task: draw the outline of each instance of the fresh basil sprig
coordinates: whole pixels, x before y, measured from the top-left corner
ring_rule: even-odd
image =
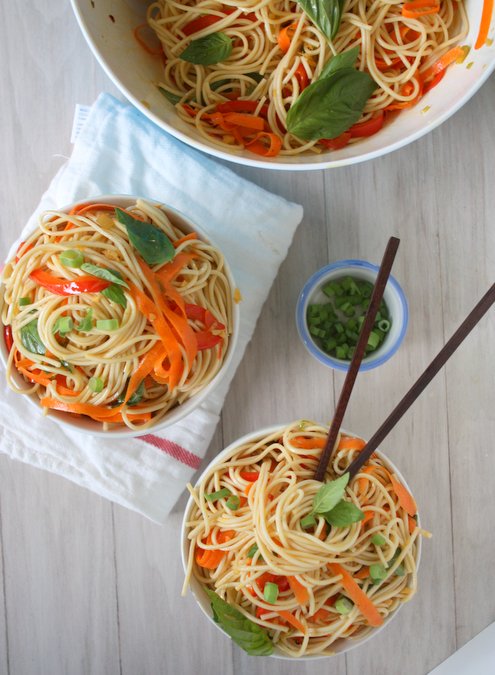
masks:
[[[80,267],[81,269],[91,275],[124,287],[129,288],[128,284],[124,281],[120,273],[114,271],[100,266],[89,263],[83,263]]]
[[[180,102],[180,101],[182,97],[175,94],[171,92],[160,86],[157,86],[158,89],[163,96],[174,105],[175,105]]]
[[[136,390],[131,396],[127,402],[126,405],[131,407],[136,405],[142,401],[145,391],[144,379],[139,385]],[[116,407],[124,403],[125,398],[127,391],[129,380],[127,380],[125,387],[123,391],[118,397],[117,399],[110,404],[110,407]]]
[[[340,25],[344,3],[344,0],[297,0],[297,2],[314,24],[319,28],[330,42],[337,33]]]
[[[314,515],[318,515],[324,518],[328,524],[338,527],[345,527],[364,518],[364,513],[354,504],[343,499],[349,479],[349,473],[345,473],[337,479],[324,484],[320,487],[313,500],[313,509],[303,521]]]
[[[113,284],[108,287],[102,290],[101,294],[108,298],[110,300],[126,308],[127,306],[127,299],[123,289],[119,286]]]
[[[318,79],[320,80],[343,68],[354,68],[359,54],[359,47],[354,47],[354,48],[338,54],[329,59],[322,70]]]
[[[23,346],[30,352],[35,354],[44,355],[46,352],[46,348],[39,335],[38,328],[38,319],[34,319],[22,327],[20,333]]]
[[[351,68],[340,68],[326,77],[320,78],[305,89],[300,95],[290,109],[287,116],[287,127],[289,132],[302,139],[309,140],[332,139],[343,133],[359,120],[368,99],[376,88],[376,83],[368,74]]]
[[[175,254],[175,250],[171,242],[164,232],[152,224],[141,221],[135,218],[117,207],[115,211],[118,222],[122,223],[126,228],[129,239],[132,244],[140,254],[148,265],[157,265],[171,260]]]
[[[359,522],[364,518],[364,514],[354,503],[346,501],[343,499],[327,513],[322,514],[327,523],[336,527],[345,527],[355,522]]]
[[[217,32],[192,41],[179,56],[180,59],[198,65],[212,65],[226,60],[230,55],[232,51],[232,39],[222,32]]]
[[[254,622],[248,619],[234,607],[222,599],[213,590],[205,589],[210,599],[214,619],[225,632],[231,637],[234,642],[250,655],[257,656],[267,656],[273,653],[273,644],[266,631],[260,626]]]

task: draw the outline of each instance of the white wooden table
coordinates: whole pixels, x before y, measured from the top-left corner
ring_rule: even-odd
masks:
[[[424,675],[495,619],[495,498],[495,399],[494,395],[495,315],[491,312],[390,436],[384,447],[408,478],[417,498],[425,526],[435,534],[423,547],[419,593],[394,622],[371,643],[344,656],[308,664],[249,658],[204,620],[191,597],[180,599],[182,576],[178,544],[179,525],[185,498],[181,499],[164,526],[157,526],[60,478],[0,456],[0,673],[11,675],[82,675],[229,674]],[[344,377],[318,366],[298,341],[293,315],[297,295],[305,279],[321,264],[349,256],[378,262],[390,234],[401,236],[401,246],[394,270],[410,301],[410,326],[404,344],[392,361],[360,377],[344,425],[365,437],[370,435],[491,283],[495,266],[495,139],[493,123],[495,81],[493,77],[472,100],[438,130],[398,152],[366,164],[325,172],[292,173],[232,168],[257,183],[304,205],[306,215],[267,302],[228,399],[209,456],[240,435],[262,426],[299,417],[328,421]],[[13,221],[21,229],[64,157],[71,153],[69,138],[75,103],[91,103],[101,90],[117,93],[94,59],[80,33],[68,3],[61,0],[35,0],[31,2],[1,2],[0,9],[1,250],[5,253]]]

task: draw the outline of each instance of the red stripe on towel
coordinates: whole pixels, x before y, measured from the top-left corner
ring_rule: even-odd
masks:
[[[176,443],[152,434],[140,436],[139,439],[148,443],[159,449],[182,463],[194,469],[198,469],[201,463],[202,459],[198,456],[192,453]]]

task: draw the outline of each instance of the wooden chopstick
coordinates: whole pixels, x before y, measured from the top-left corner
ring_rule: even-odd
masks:
[[[355,350],[348,369],[344,383],[336,408],[326,441],[315,475],[315,480],[323,481],[344,416],[365,351],[385,289],[400,241],[397,237],[390,237],[384,253],[365,318],[363,323]]]
[[[368,461],[372,454],[422,392],[484,315],[495,301],[495,284],[493,284],[448,341],[390,414],[349,467],[350,479],[355,476],[363,465]]]

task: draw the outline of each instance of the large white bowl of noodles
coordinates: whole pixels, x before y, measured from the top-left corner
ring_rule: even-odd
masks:
[[[171,425],[197,408],[223,379],[233,356],[238,333],[239,305],[234,301],[235,283],[231,270],[220,249],[203,228],[168,206],[133,196],[103,195],[48,212],[42,216],[49,229],[52,217],[63,224],[73,208],[101,204],[122,208],[152,223],[164,222],[178,250],[169,265],[182,256],[181,274],[170,282],[174,287],[163,296],[169,306],[178,311],[169,294],[179,291],[188,305],[186,321],[196,333],[198,350],[186,379],[172,391],[165,382],[154,381],[157,372],[150,371],[149,378],[137,392],[133,403],[123,409],[131,424],[99,421],[86,415],[40,405],[41,400],[60,394],[59,400],[100,406],[117,415],[120,409],[116,407],[135,371],[152,347],[160,348],[161,341],[149,316],[143,315],[131,288],[137,284],[149,295],[139,271],[143,261],[131,243],[117,251],[111,240],[103,239],[104,246],[93,247],[97,260],[84,244],[70,238],[71,223],[64,238],[54,237],[48,240],[50,247],[48,268],[53,276],[77,279],[82,270],[63,266],[60,255],[63,251],[81,251],[88,262],[118,271],[130,284],[122,290],[126,295],[125,310],[114,297],[103,297],[103,292],[91,292],[65,297],[42,290],[41,304],[50,302],[50,310],[42,315],[44,325],[36,327],[55,354],[48,352],[49,360],[43,364],[44,355],[36,354],[36,344],[27,350],[21,332],[32,311],[30,301],[37,301],[37,286],[29,276],[33,269],[39,269],[36,247],[19,252],[21,239],[12,246],[0,282],[0,306],[3,334],[0,344],[0,356],[12,388],[26,395],[27,399],[56,422],[82,432],[110,437],[134,436]],[[71,305],[72,330],[65,335],[55,330],[56,320],[66,313],[58,301],[81,303]],[[115,210],[103,211],[97,222],[100,231],[111,230]],[[120,324],[116,332],[112,326],[106,335],[98,331],[98,319],[113,321],[115,316]],[[20,279],[11,262],[16,259],[17,252],[28,261]],[[16,336],[14,346],[24,374],[16,369],[7,341]],[[210,308],[216,316],[225,318],[225,323],[213,323],[212,314],[208,318],[209,327],[204,324],[206,315],[200,307]],[[35,376],[47,377],[51,380],[50,390],[30,378],[34,370]],[[88,315],[90,309],[90,332],[79,331],[80,322]],[[86,342],[103,360],[87,356],[81,346]],[[22,238],[26,243],[40,230],[38,225]],[[116,334],[123,329],[126,337],[119,342]],[[210,301],[213,296],[219,297],[220,307]],[[91,218],[95,212],[90,210],[80,215]],[[176,242],[183,234],[186,238],[180,247]],[[169,366],[165,355],[160,367]],[[204,289],[211,283],[212,295]]]
[[[235,526],[235,513],[229,512],[225,506],[227,497],[215,502],[216,508],[211,507],[212,502],[205,499],[204,494],[211,494],[212,488],[216,491],[228,484],[231,492],[236,495],[237,490],[234,486],[240,477],[239,465],[233,466],[232,459],[243,447],[243,451],[266,438],[276,439],[281,438],[287,451],[287,439],[296,436],[317,436],[323,443],[329,428],[304,420],[299,420],[290,424],[273,426],[248,434],[233,442],[213,459],[200,476],[194,488],[188,486],[191,494],[186,506],[182,524],[181,541],[182,548],[181,552],[185,578],[183,596],[190,589],[203,613],[218,628],[223,628],[213,620],[210,599],[206,593],[206,587],[215,591],[224,574],[227,583],[231,588],[228,592],[236,594],[236,589],[232,590],[233,584],[239,584],[240,595],[235,597],[243,603],[245,617],[252,617],[252,592],[247,593],[246,576],[241,583],[240,574],[249,573],[255,564],[260,565],[259,560],[246,561],[254,553],[250,548],[255,540],[262,546],[259,534],[264,528],[254,524],[254,520],[260,516],[248,516],[246,510],[266,512],[265,503],[276,510],[273,516],[267,515],[267,532],[280,541],[270,543],[276,550],[276,543],[282,545],[280,527],[290,536],[305,537],[306,554],[311,555],[311,548],[307,542],[314,541],[319,549],[323,568],[327,557],[333,562],[343,554],[335,552],[350,536],[355,537],[358,533],[358,541],[365,541],[364,552],[360,556],[368,561],[379,560],[377,552],[378,548],[369,542],[369,537],[379,533],[388,534],[389,541],[383,546],[382,553],[389,562],[390,582],[385,578],[384,582],[390,586],[373,585],[369,581],[359,582],[366,593],[371,595],[383,617],[383,622],[377,627],[368,626],[356,606],[349,614],[341,618],[349,624],[357,626],[358,637],[347,637],[335,639],[326,649],[325,653],[319,653],[320,648],[314,645],[305,649],[303,653],[297,653],[302,648],[289,641],[281,644],[280,639],[283,635],[269,631],[271,639],[275,636],[272,656],[276,658],[292,659],[296,658],[307,659],[323,658],[336,654],[340,654],[361,645],[373,637],[395,618],[404,602],[414,594],[416,587],[416,577],[421,555],[421,533],[429,535],[421,529],[418,514],[412,519],[400,509],[395,513],[391,512],[387,525],[381,522],[382,515],[377,516],[377,522],[370,518],[365,534],[359,534],[360,522],[356,523],[347,528],[331,528],[327,533],[328,548],[316,535],[321,530],[322,522],[319,522],[318,529],[303,535],[299,525],[301,516],[310,509],[313,494],[321,484],[312,480],[322,449],[299,449],[299,455],[303,454],[302,459],[305,473],[300,477],[306,481],[304,491],[299,490],[299,497],[296,492],[291,493],[287,487],[272,499],[266,495],[266,488],[255,491],[255,481],[248,495],[248,505],[241,506],[244,510],[239,513],[239,520],[244,525],[237,525],[241,532],[241,542],[236,548],[236,554],[226,554],[225,567],[215,569],[209,577],[209,571],[201,568],[195,561],[197,553],[197,543],[204,532],[201,522],[203,518],[198,503],[211,518],[211,512],[218,511],[211,522],[211,531],[218,525],[228,530]],[[371,461],[380,463],[411,493],[403,476],[394,464],[382,452],[375,452]],[[358,451],[347,448],[334,453],[331,466],[336,462],[340,465],[339,473],[343,473]],[[304,613],[310,614],[309,608],[300,608],[301,614],[292,608],[298,606],[289,588],[283,600],[288,600],[293,612],[306,623],[306,628],[311,627]],[[276,494],[275,485],[283,485],[283,476],[277,475],[277,465],[274,461],[266,474],[273,482],[268,484]],[[350,432],[342,431],[341,438],[342,443],[351,447],[357,440]],[[394,598],[384,601],[379,600],[381,587],[383,596],[389,597],[392,584],[397,584],[396,589],[402,599]],[[353,491],[352,501],[356,502],[356,486],[366,473],[359,473],[348,485]],[[286,550],[287,558],[278,554],[274,557],[278,564],[283,564],[295,555],[295,550]],[[318,592],[331,594],[335,602],[335,586],[328,590],[322,583],[324,573],[319,578],[320,584]],[[273,523],[281,521],[286,524],[291,522],[292,535],[284,525],[273,528]],[[405,542],[403,549],[397,548],[394,555],[392,551],[399,541],[397,537],[403,537]],[[363,511],[376,509],[380,514],[383,510],[381,505],[373,507],[369,504],[363,507]],[[357,572],[362,568],[357,560],[352,561],[352,555],[350,564]],[[401,562],[395,576],[395,568],[398,561],[398,554],[402,549]],[[233,558],[237,569],[242,571],[236,573],[229,565]],[[221,481],[219,477],[222,470],[230,474]],[[398,525],[392,524],[394,515],[401,521]],[[386,611],[387,602],[391,603],[391,612]],[[334,611],[330,606],[325,603],[326,611]],[[324,619],[322,627],[320,618],[319,628],[325,630]],[[268,621],[273,621],[270,614],[266,614]],[[257,570],[266,569],[261,560],[261,567]],[[334,612],[332,620],[340,615]],[[288,496],[289,502],[280,501]],[[407,520],[410,530],[405,530]],[[229,540],[224,546],[229,547]],[[244,494],[240,488],[239,495]],[[327,472],[326,481],[330,478]],[[298,478],[296,485],[301,484]],[[349,491],[345,496],[349,499]],[[234,555],[229,560],[228,555]],[[360,447],[365,444],[362,440]],[[302,469],[299,464],[297,470]],[[391,505],[388,509],[396,507]],[[261,555],[261,550],[256,555]],[[365,492],[363,497],[369,494]]]
[[[439,125],[466,103],[489,76],[495,66],[495,47],[493,43],[495,20],[492,16],[487,42],[480,49],[474,49],[479,29],[483,2],[479,0],[464,0],[469,26],[467,34],[462,36],[459,44],[471,47],[470,51],[462,64],[454,64],[449,67],[442,82],[425,94],[417,104],[386,120],[384,127],[377,134],[359,139],[344,148],[330,151],[323,148],[318,154],[310,151],[300,154],[280,154],[274,157],[263,157],[246,150],[231,148],[232,138],[227,134],[220,145],[211,141],[207,134],[199,132],[193,124],[187,122],[187,113],[180,118],[173,104],[162,95],[157,85],[163,82],[163,64],[161,58],[146,52],[133,36],[134,28],[146,22],[146,10],[151,3],[140,0],[128,0],[116,3],[112,0],[99,0],[93,3],[86,0],[72,0],[72,5],[81,29],[94,54],[110,78],[131,103],[159,127],[191,146],[217,157],[246,165],[277,169],[296,170],[338,167],[374,158],[395,150],[419,138]],[[257,3],[253,2],[242,3],[248,10]],[[232,2],[223,7],[237,8],[236,3]],[[456,8],[458,0],[448,0]],[[218,94],[217,101],[228,100]],[[358,30],[360,22],[357,18],[355,24]],[[275,125],[273,112],[271,128]],[[215,83],[221,87],[222,81]],[[276,53],[276,40],[273,45]]]

